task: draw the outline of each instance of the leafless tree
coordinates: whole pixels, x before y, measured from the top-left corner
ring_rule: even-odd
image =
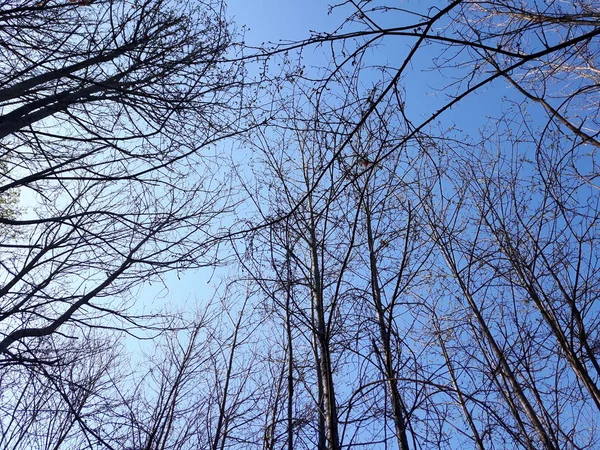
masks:
[[[38,366],[29,364],[23,367],[12,364],[3,366],[0,377],[2,388],[2,411],[0,444],[3,448],[24,449],[33,447],[47,449],[72,448],[88,448],[92,445],[105,444],[105,432],[101,429],[111,423],[111,411],[121,406],[121,399],[115,396],[114,384],[117,379],[121,380],[121,370],[119,366],[123,361],[118,354],[120,347],[117,342],[101,335],[91,336],[79,343],[71,342],[67,344],[55,338],[55,345],[60,346],[63,357],[60,364]]]
[[[216,142],[239,131],[238,85],[241,67],[221,62],[233,39],[220,2],[177,4],[161,1],[115,1],[84,2],[3,2],[0,9],[2,62],[0,66],[1,137],[0,157],[4,165],[0,193],[19,191],[26,209],[17,217],[1,216],[2,226],[17,233],[18,239],[2,240],[1,273],[0,350],[4,362],[57,362],[60,356],[47,342],[54,332],[76,337],[87,325],[132,330],[144,321],[136,312],[127,313],[131,303],[125,298],[131,288],[169,271],[208,264],[215,258],[206,253],[216,239],[215,217],[230,208],[230,191],[214,184],[223,170],[213,149]]]
[[[307,40],[261,51],[272,58],[299,49],[327,44],[331,65],[316,76],[301,66],[291,68],[289,97],[302,96],[301,107],[288,107],[280,129],[268,131],[257,146],[267,151],[264,163],[271,177],[259,171],[263,184],[253,192],[260,220],[271,224],[269,233],[252,235],[245,264],[281,316],[281,325],[316,331],[314,379],[321,399],[332,382],[336,411],[317,401],[325,418],[318,424],[316,446],[336,448],[336,440],[322,431],[338,427],[339,446],[357,444],[345,431],[353,404],[369,405],[366,394],[385,386],[385,394],[371,404],[390,403],[398,448],[451,448],[467,443],[478,448],[592,448],[597,440],[593,418],[597,397],[596,311],[593,305],[595,256],[588,244],[594,241],[597,132],[598,8],[590,2],[450,2],[436,8],[409,3],[400,7],[384,1],[347,1],[333,6],[332,12],[346,18],[337,31],[317,33]],[[468,97],[499,86],[508,87],[514,111],[505,106],[501,121],[487,129],[480,141],[435,122]],[[411,80],[427,68],[439,74],[431,90],[443,94],[432,111],[411,115]],[[328,354],[318,344],[318,305],[329,315]],[[383,126],[369,136],[369,125],[395,104],[397,116],[386,135]],[[286,337],[289,342],[288,364],[301,365],[299,342],[293,332]],[[352,348],[355,385],[340,384]],[[378,44],[401,50],[377,59]],[[372,316],[375,334],[363,333],[366,315]],[[309,303],[306,288],[328,293]],[[379,379],[369,378],[364,368],[370,363],[378,369]],[[300,399],[304,386],[295,384],[287,393]],[[367,407],[353,423],[369,424]],[[431,55],[429,67],[419,67],[421,54]],[[357,298],[370,298],[369,307],[358,308]],[[402,156],[412,163],[390,169]],[[542,106],[532,120],[526,109]],[[355,337],[359,345],[336,346]],[[360,92],[348,106],[348,91]],[[392,233],[385,232],[385,224],[395,223]],[[326,353],[329,370],[318,357]],[[331,369],[331,381],[321,376]]]
[[[462,448],[590,449],[598,446],[599,363],[597,253],[599,10],[593,1],[451,1],[438,6],[348,0],[330,7],[342,19],[340,28],[240,57],[266,64],[280,56],[288,74],[260,74],[278,99],[244,114],[236,94],[241,70],[227,50],[231,38],[220,4],[172,5],[158,1],[4,4],[0,16],[4,62],[0,64],[2,196],[17,189],[34,206],[16,215],[0,213],[0,224],[12,234],[2,239],[1,334],[5,445],[23,449],[45,439],[47,448],[90,445],[139,448],[311,448],[340,450],[346,447],[415,449]],[[211,246],[224,240],[214,224],[240,203],[227,234],[237,260],[214,315],[187,328],[163,316],[154,324],[127,300],[131,288],[166,272],[215,262]],[[141,327],[165,333],[144,377],[120,376],[93,340],[75,340],[100,327],[135,333]],[[465,99],[502,85],[509,98],[479,132],[464,133],[442,120]],[[221,154],[206,149],[249,126],[255,132],[242,142],[252,155],[234,167],[241,191],[213,188],[224,172]],[[430,91],[440,94],[428,112],[414,106],[415,77],[425,76],[435,73]],[[327,49],[330,65],[315,71],[302,66],[303,51],[311,45]],[[61,412],[50,418],[45,403]],[[75,360],[89,347],[90,359]],[[398,49],[378,56],[379,48]],[[69,352],[68,342],[83,343]],[[105,404],[114,412],[98,413]]]
[[[595,329],[598,316],[593,305],[596,266],[593,245],[597,236],[590,224],[596,222],[597,212],[595,190],[576,168],[586,157],[578,151],[579,145],[559,135],[558,124],[538,134],[523,131],[516,140],[509,125],[509,115],[493,129],[508,152],[500,152],[484,141],[472,151],[463,147],[460,164],[450,169],[457,183],[447,185],[447,207],[435,213],[430,205],[432,236],[445,258],[451,278],[455,280],[467,311],[471,337],[482,353],[470,351],[470,358],[478,358],[469,374],[482,370],[490,381],[490,394],[499,396],[508,410],[500,416],[504,421],[513,416],[513,425],[502,424],[524,446],[534,448],[591,448],[596,445],[598,437],[588,426],[597,412],[598,373]],[[578,412],[577,419],[563,412],[566,405]],[[454,332],[468,329],[465,324],[455,324]],[[531,119],[519,113],[525,123]]]

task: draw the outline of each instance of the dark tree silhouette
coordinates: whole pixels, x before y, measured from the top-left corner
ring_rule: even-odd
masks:
[[[19,238],[1,241],[0,350],[4,363],[33,361],[56,362],[60,356],[49,342],[55,333],[76,337],[80,328],[98,326],[134,329],[140,322],[128,316],[125,298],[128,290],[167,271],[210,263],[208,251],[215,242],[214,218],[229,207],[228,186],[217,188],[215,178],[223,169],[213,149],[216,142],[237,132],[241,108],[238,96],[241,66],[221,63],[233,40],[220,2],[175,3],[163,1],[117,1],[67,2],[42,1],[1,4],[0,123],[2,174],[1,193],[19,191],[27,209],[17,217],[2,215],[0,223]]]

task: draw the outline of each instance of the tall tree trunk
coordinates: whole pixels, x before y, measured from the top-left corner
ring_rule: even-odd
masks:
[[[383,365],[383,374],[387,381],[389,399],[391,404],[399,450],[409,450],[409,446],[406,429],[407,425],[406,409],[403,403],[398,387],[397,375],[394,369],[394,362],[393,353],[391,347],[389,324],[385,321],[385,313],[382,301],[381,290],[378,278],[379,273],[375,250],[375,246],[372,228],[372,220],[370,208],[367,201],[365,204],[365,210],[367,230],[367,240],[369,252],[369,261],[371,280],[371,287],[372,297],[375,309],[381,343],[381,354]]]
[[[308,205],[310,217],[309,243],[310,249],[312,280],[312,299],[316,322],[314,332],[319,359],[319,369],[322,388],[325,428],[327,440],[327,446],[329,450],[340,450],[338,427],[338,418],[332,371],[332,367],[328,333],[323,294],[323,288],[315,228],[316,226],[312,201],[312,196],[308,195]]]
[[[547,429],[541,421],[526,395],[514,372],[510,366],[500,346],[494,336],[478,305],[460,271],[454,259],[450,245],[442,240],[434,225],[433,232],[434,238],[439,247],[454,278],[457,282],[472,312],[483,338],[491,349],[495,364],[497,364],[496,376],[501,378],[509,391],[502,390],[516,420],[521,423],[520,415],[512,397],[514,396],[526,415],[532,428],[538,436],[544,449],[551,450],[557,449]],[[524,428],[522,433],[527,434]]]
[[[293,369],[294,371],[293,350],[293,342],[291,316],[292,279],[292,278],[290,257],[289,250],[286,256],[286,266],[287,271],[286,302],[285,320],[287,344],[287,412],[287,450],[293,450],[293,408],[294,386]]]

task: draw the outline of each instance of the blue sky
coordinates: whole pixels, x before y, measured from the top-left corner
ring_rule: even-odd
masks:
[[[274,42],[303,39],[309,36],[311,30],[319,30],[328,29],[331,25],[336,25],[337,17],[333,15],[328,15],[328,2],[316,0],[296,1],[256,0],[231,0],[227,2],[227,14],[237,23],[238,27],[245,25],[250,29],[246,34],[246,42],[250,45],[259,45],[263,42]]]
[[[457,157],[454,161],[456,172],[465,178],[458,177],[457,186],[471,174],[476,172],[461,172],[460,164],[462,147],[460,142],[480,140],[480,129],[485,126],[489,117],[507,117],[507,122],[501,124],[497,133],[488,133],[493,137],[471,148],[472,161],[481,161],[482,167],[477,173],[488,175],[487,171],[491,166],[480,154],[482,146],[489,150],[488,160],[496,157],[494,150],[499,149],[498,153],[509,156],[512,149],[519,156],[533,153],[537,149],[536,145],[552,147],[552,139],[558,141],[562,138],[558,133],[554,136],[549,133],[537,142],[536,127],[544,124],[541,106],[534,104],[526,107],[532,112],[535,119],[532,133],[526,135],[526,140],[518,140],[518,130],[528,122],[517,114],[512,115],[504,113],[514,103],[522,100],[519,94],[509,88],[504,80],[497,80],[444,113],[431,124],[432,134],[438,133],[442,134],[449,133],[454,140],[448,139],[447,144],[451,151],[447,153]],[[301,41],[308,38],[315,32],[332,32],[338,28],[351,10],[351,6],[346,6],[342,9],[335,9],[331,15],[327,2],[312,0],[299,2],[269,0],[257,1],[229,0],[227,14],[230,19],[234,21],[237,29],[243,32],[246,44],[258,48],[263,45],[276,44]],[[189,318],[197,311],[207,310],[209,302],[225,290],[221,281],[229,270],[235,271],[240,269],[234,266],[230,268],[208,268],[180,273],[172,272],[167,273],[162,281],[152,281],[141,286],[129,296],[135,310],[146,314],[156,310],[168,311],[174,313],[181,312]],[[407,114],[414,125],[418,126],[451,100],[453,91],[445,88],[455,80],[467,80],[471,66],[452,66],[445,74],[441,74],[434,68],[435,58],[439,56],[442,46],[438,44],[431,44],[418,50],[399,83],[403,91]],[[378,81],[378,71],[372,67],[379,66],[389,68],[386,74],[388,82],[396,69],[402,65],[411,47],[418,39],[418,34],[411,31],[406,36],[386,36],[379,45],[367,54],[364,61],[370,68],[361,73],[360,88],[367,92],[370,85]],[[222,143],[216,151],[221,156],[226,157],[231,154],[234,161],[239,157],[242,175],[249,178],[254,175],[248,162],[252,156],[252,148],[249,144],[245,149],[243,143],[227,141]],[[315,70],[322,64],[326,64],[329,56],[328,45],[305,48],[302,53],[308,71]],[[528,192],[528,161],[522,159],[516,162],[527,162],[518,174],[526,181],[523,185],[522,196],[525,200],[516,202],[534,215],[537,200],[536,192]],[[399,11],[381,15],[382,25],[388,27],[414,23],[414,17]],[[456,289],[454,284],[439,290],[440,294],[432,304],[440,305],[440,315],[446,311],[445,304]],[[225,227],[234,223],[240,228],[247,227],[246,217],[241,214],[223,219],[220,226]],[[501,298],[504,293],[502,289],[493,286],[485,300],[493,306],[497,297]],[[352,379],[345,384],[341,383],[338,392],[340,399],[352,393]],[[155,350],[153,341],[143,341],[133,344],[149,353]],[[259,174],[248,184],[251,190],[255,184],[259,187],[266,184]],[[207,190],[220,189],[230,181],[223,175],[222,185],[204,186]],[[464,234],[466,242],[475,233],[466,226],[459,232]],[[247,299],[253,295],[253,288],[245,292],[240,288],[240,298]],[[224,244],[217,250],[224,253],[219,257],[226,258],[226,254],[233,252]],[[414,323],[419,323],[410,316],[406,327],[407,333],[411,332]],[[416,148],[429,148],[429,141],[415,142]],[[417,7],[427,7],[432,3],[413,0]],[[596,192],[588,188],[590,200],[597,201]],[[343,374],[353,378],[355,368],[351,367]],[[498,186],[494,185],[500,196],[505,186],[499,181]],[[414,7],[412,0],[399,0],[398,5],[409,4]],[[433,352],[429,362],[432,366],[438,363]],[[479,75],[479,79],[485,78],[491,72],[483,70]],[[481,224],[476,215],[473,222],[473,229]],[[402,140],[405,135],[400,127],[397,139]],[[22,201],[33,204],[34,200],[22,196]],[[136,364],[138,356],[132,353],[132,365]],[[289,148],[289,154],[293,155],[296,148],[292,144]],[[391,215],[399,216],[394,207],[390,207]],[[433,281],[431,291],[436,293],[438,287]],[[361,113],[351,111],[352,118],[359,117]],[[324,160],[335,161],[328,152]],[[283,97],[293,89],[283,88]],[[510,140],[503,139],[513,132],[515,137]],[[249,68],[249,74],[257,73],[254,66]],[[393,188],[402,191],[399,183],[393,184]],[[226,305],[235,312],[239,306]],[[585,204],[586,196],[578,202],[588,208]],[[261,320],[260,312],[251,319]],[[396,149],[392,150],[398,155],[402,155],[402,151]],[[448,182],[449,192],[452,193],[452,183]],[[223,295],[224,301],[231,302],[227,295]],[[388,248],[389,242],[383,246],[384,240],[381,240],[383,248]],[[369,162],[363,158],[364,165],[369,166]],[[261,272],[261,266],[257,264],[257,272]],[[596,267],[595,258],[590,267]],[[559,222],[560,227],[566,228],[563,222]],[[337,144],[330,147],[338,151]],[[462,86],[457,88],[459,92],[466,87]],[[493,241],[491,231],[487,236]],[[573,269],[568,267],[565,273],[571,275],[568,271]],[[321,147],[321,141],[317,141],[317,147]],[[514,149],[506,143],[514,143]],[[482,268],[478,268],[483,274],[487,274]],[[287,148],[285,141],[280,147]],[[591,246],[589,252],[595,257]],[[300,86],[300,81],[291,86]],[[462,62],[459,58],[451,62]],[[399,112],[398,107],[394,106],[394,111]],[[511,163],[512,159],[508,158],[507,165]],[[396,230],[394,235],[399,235],[400,231]],[[476,175],[472,179],[480,181]],[[437,281],[441,286],[445,281]],[[371,282],[368,276],[365,283]],[[446,193],[446,184],[442,190]],[[371,164],[376,169],[379,165]],[[268,94],[266,100],[272,99]],[[444,368],[442,360],[439,365]],[[393,123],[393,119],[385,123]],[[430,131],[427,126],[424,131]],[[234,277],[239,274],[234,272]],[[535,186],[535,180],[531,185]],[[427,291],[423,296],[431,292]],[[369,342],[365,340],[367,347]],[[521,241],[527,243],[526,239]]]
[[[311,32],[332,32],[340,26],[347,14],[355,11],[348,5],[329,13],[330,2],[316,0],[296,1],[255,0],[229,0],[227,4],[227,15],[234,20],[239,30],[243,25],[247,28],[244,39],[247,45],[260,46],[264,43],[280,43],[305,39],[311,36]],[[419,48],[406,74],[403,84],[406,89],[406,106],[409,117],[416,123],[421,119],[427,117],[448,101],[447,97],[439,92],[450,80],[444,80],[437,71],[432,70],[434,57],[439,56],[440,47],[435,46]],[[485,124],[488,116],[497,116],[502,110],[504,97],[511,96],[512,92],[503,81],[497,81],[484,89],[477,95],[468,97],[458,105],[442,115],[447,126],[452,124],[470,133],[476,133],[478,128]],[[391,67],[399,67],[414,41],[404,37],[388,37],[370,54],[371,62],[385,64]],[[402,13],[388,13],[377,16],[381,26],[390,27],[412,23],[417,19]],[[317,66],[325,62],[324,54],[328,48],[315,48],[303,52],[304,64]]]
[[[234,22],[238,30],[246,28],[244,40],[248,46],[259,46],[264,42],[273,42],[299,40],[310,36],[310,30],[329,30],[339,22],[339,18],[327,14],[328,7],[326,2],[315,0],[299,2],[268,0],[232,0],[227,2],[227,14]],[[165,304],[174,304],[179,309],[195,310],[189,306],[195,304],[201,305],[212,298],[220,283],[220,276],[224,275],[223,270],[208,268],[179,274],[169,273],[165,275],[164,283],[154,282],[150,285],[145,285],[136,295],[145,299],[139,303],[149,309],[158,308]]]
[[[311,36],[311,32],[331,32],[339,27],[350,8],[336,9],[329,15],[329,3],[319,0],[295,1],[261,0],[228,0],[227,5],[227,16],[234,21],[236,28],[244,31],[244,40],[247,45],[259,47],[265,43],[281,43],[305,39]],[[410,65],[403,82],[406,96],[406,113],[416,126],[448,101],[446,95],[437,91],[449,81],[443,79],[437,71],[432,70],[432,61],[440,49],[434,46],[421,48]],[[146,286],[137,294],[145,298],[144,304],[151,308],[167,303],[174,303],[182,308],[189,303],[202,303],[212,298],[219,283],[219,275],[223,271],[208,268],[176,275],[172,273],[167,274],[164,285],[158,282]],[[498,81],[477,95],[469,96],[458,105],[442,115],[440,129],[444,131],[454,126],[474,139],[479,137],[479,128],[485,125],[488,116],[498,117],[506,105],[502,99],[511,93],[504,82]],[[404,37],[386,39],[386,40],[370,54],[370,62],[398,67],[414,42]],[[315,47],[302,52],[306,66],[318,66],[328,59],[327,48]],[[394,26],[394,21],[411,24],[414,18],[397,14],[389,16],[388,22],[381,25]],[[365,89],[372,80],[367,76],[364,81]],[[147,301],[156,298],[151,304]]]

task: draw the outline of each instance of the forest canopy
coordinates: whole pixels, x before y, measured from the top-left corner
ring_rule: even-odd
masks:
[[[240,14],[234,20],[221,0],[178,2],[168,0],[4,1],[0,6],[0,449],[348,449],[592,449],[600,447],[600,306],[598,150],[600,146],[600,9],[594,0],[452,1],[431,5],[416,1],[348,0],[313,12],[328,15],[329,29],[310,28],[303,39],[253,44]],[[195,299],[178,295],[184,283]]]

